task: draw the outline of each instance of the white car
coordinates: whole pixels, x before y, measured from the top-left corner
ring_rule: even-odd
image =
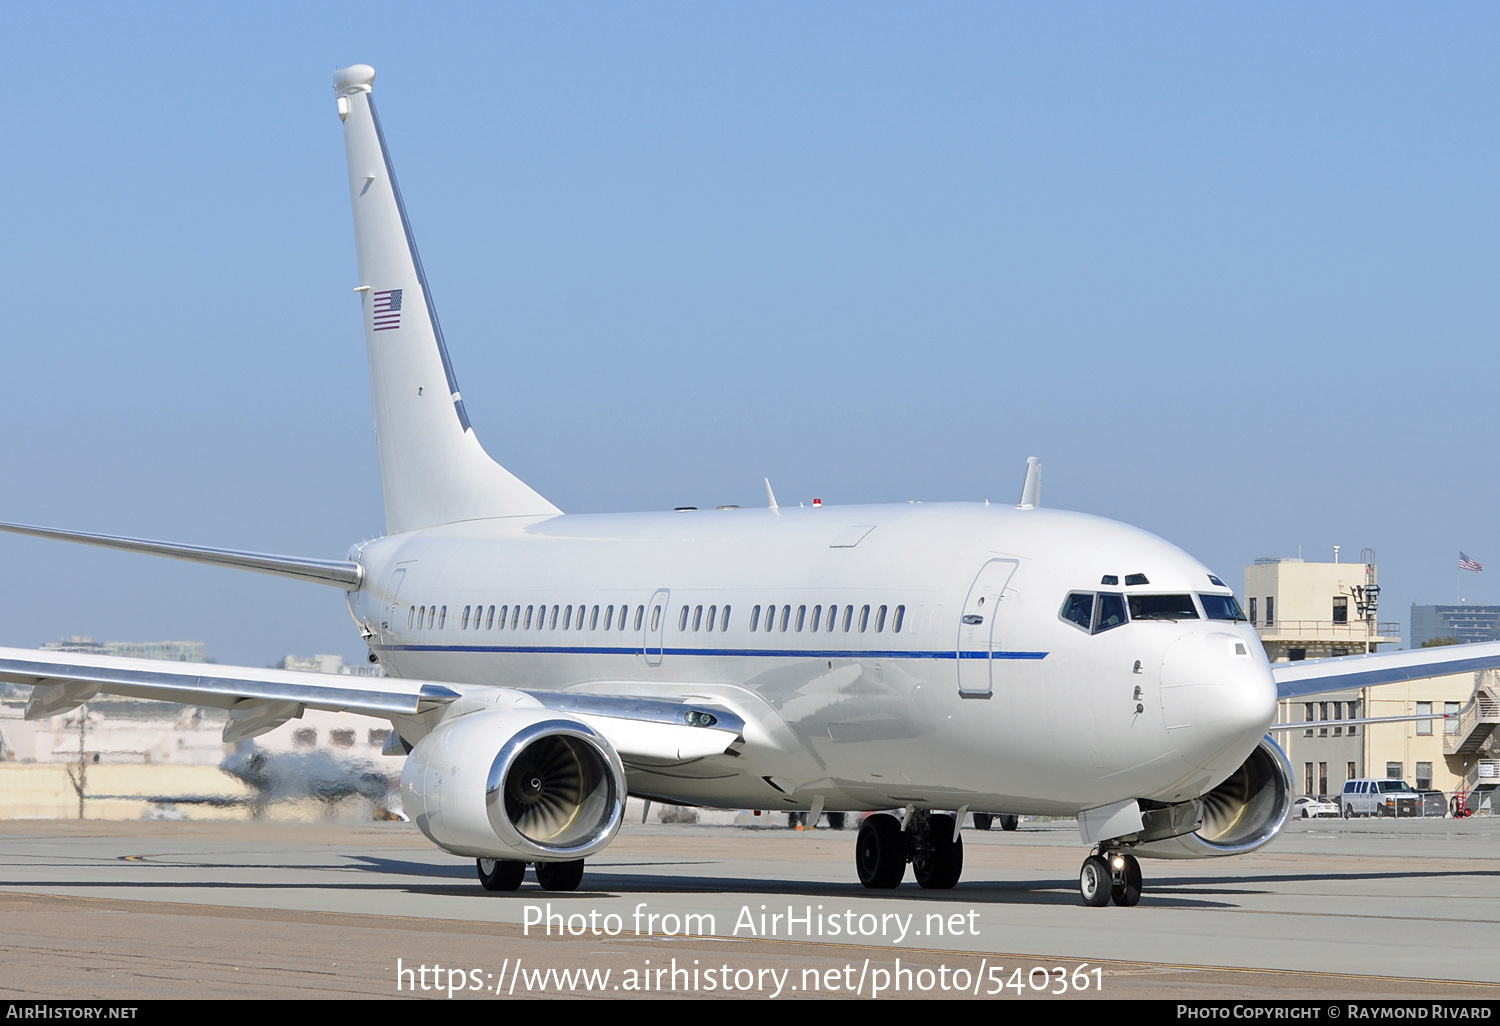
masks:
[[[1324,817],[1335,818],[1340,817],[1341,811],[1337,803],[1325,797],[1316,797],[1305,795],[1296,799],[1293,806],[1293,814],[1303,819]]]

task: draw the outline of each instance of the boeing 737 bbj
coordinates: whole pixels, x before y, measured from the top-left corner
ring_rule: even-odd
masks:
[[[1194,858],[1242,854],[1266,844],[1284,824],[1293,797],[1287,760],[1269,736],[1278,698],[1500,665],[1500,644],[1272,665],[1228,586],[1194,558],[1153,535],[1110,520],[1040,506],[1040,462],[1029,462],[1019,503],[778,508],[767,485],[767,508],[600,515],[565,514],[486,455],[467,418],[372,97],[373,69],[360,64],[335,73],[335,91],[346,147],[387,535],[352,547],[344,561],[299,558],[13,525],[6,530],[295,578],[340,588],[384,680],[0,648],[0,679],[34,686],[26,716],[51,716],[105,692],[227,708],[226,742],[256,736],[313,707],[385,717],[395,726],[386,754],[404,757],[403,806],[438,847],[475,860],[485,888],[514,889],[531,863],[542,887],[567,891],[618,832],[627,796],[709,807],[870,812],[856,839],[855,866],[866,887],[895,888],[911,865],[922,887],[950,888],[960,879],[965,814],[1076,816],[1089,853],[1079,875],[1085,903],[1134,905],[1142,896],[1139,857]]]

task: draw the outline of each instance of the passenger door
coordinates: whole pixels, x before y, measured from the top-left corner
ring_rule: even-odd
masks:
[[[1018,565],[1015,559],[992,559],[983,566],[974,580],[961,612],[956,649],[958,688],[961,695],[986,698],[993,692],[993,652],[1001,648],[1002,634],[998,624],[1004,591]]]

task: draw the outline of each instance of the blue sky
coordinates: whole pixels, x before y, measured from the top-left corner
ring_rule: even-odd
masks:
[[[336,65],[372,63],[382,118],[471,418],[491,453],[568,512],[761,502],[766,475],[783,503],[1015,498],[1028,454],[1045,459],[1045,503],[1131,521],[1182,545],[1234,583],[1255,556],[1379,553],[1385,619],[1406,620],[1409,603],[1453,600],[1459,548],[1493,568],[1463,581],[1469,601],[1500,602],[1492,383],[1496,377],[1497,14],[1482,5],[856,5],[340,5],[15,8],[0,43],[7,401],[0,405],[0,519],[329,557],[382,527],[341,135],[330,86]],[[205,638],[215,659],[258,664],[291,652],[363,652],[335,590],[26,539],[2,538],[1,644],[31,645],[72,632],[112,639]]]

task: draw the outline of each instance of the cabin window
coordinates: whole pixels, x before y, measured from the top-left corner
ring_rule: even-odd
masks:
[[[485,629],[488,630],[493,628],[495,620],[496,608],[493,604],[488,609]]]
[[[438,622],[438,630],[444,629],[446,620],[447,610],[446,605],[443,605],[440,610]]]
[[[684,604],[681,609],[679,624],[679,631],[685,632],[686,630],[690,607]]]
[[[859,618],[859,632],[863,633],[867,630],[871,606],[866,605],[862,607]]]
[[[533,620],[534,606],[527,605],[525,613],[525,618],[524,629],[531,629]]]
[[[408,624],[408,629],[413,628],[413,621],[415,614],[416,607],[409,607]]]
[[[835,603],[828,606],[826,629],[830,633],[835,631],[838,617],[838,607]]]
[[[569,605],[565,607],[563,621],[562,629],[566,630],[570,629],[571,620],[574,606]],[[580,610],[580,624],[582,615]]]
[[[791,605],[781,606],[780,621],[780,632],[786,632],[789,626],[791,611]]]
[[[706,628],[706,632],[713,632],[716,619],[717,607],[712,605],[708,609]]]
[[[550,617],[549,629],[556,630],[560,609],[559,605],[553,604]]]
[[[470,615],[471,607],[466,605],[463,610],[462,615],[460,629],[467,629]]]
[[[876,627],[876,633],[883,632],[886,620],[888,607],[883,605],[878,608],[877,614]]]
[[[348,749],[353,747],[355,742],[355,730],[348,728],[338,728],[330,731],[329,737],[330,745],[335,748]]]
[[[854,613],[854,607],[851,605],[845,607],[842,630],[846,633],[850,632]]]
[[[659,606],[654,608],[651,620],[651,629],[654,631],[660,627],[661,607]],[[639,630],[641,625],[644,606],[638,606],[635,621],[637,630]]]
[[[598,626],[600,607],[596,605],[592,607],[590,621],[590,630],[597,630]],[[606,621],[606,630],[608,629]]]
[[[749,628],[751,632],[757,631],[761,612],[761,606],[757,605],[752,608],[751,619]]]
[[[800,632],[804,629],[804,625],[806,617],[807,607],[804,605],[799,605],[797,613],[795,627],[796,632]]]
[[[693,631],[696,632],[700,630],[702,624],[703,614],[703,607],[699,605],[695,607],[693,619]]]
[[[727,631],[729,627],[730,614],[731,610],[731,606],[727,605],[723,609],[720,621],[720,632]]]
[[[819,629],[820,617],[822,609],[822,605],[814,605],[812,613],[812,617],[809,629],[811,633],[816,633]]]
[[[613,621],[614,606],[612,605],[607,606],[605,611],[604,630],[607,631],[611,629],[611,625]]]
[[[510,608],[508,605],[503,605],[500,610],[497,627],[501,630],[505,630]]]
[[[905,613],[905,605],[898,605],[895,611],[892,629],[894,633],[900,633],[903,625]]]

